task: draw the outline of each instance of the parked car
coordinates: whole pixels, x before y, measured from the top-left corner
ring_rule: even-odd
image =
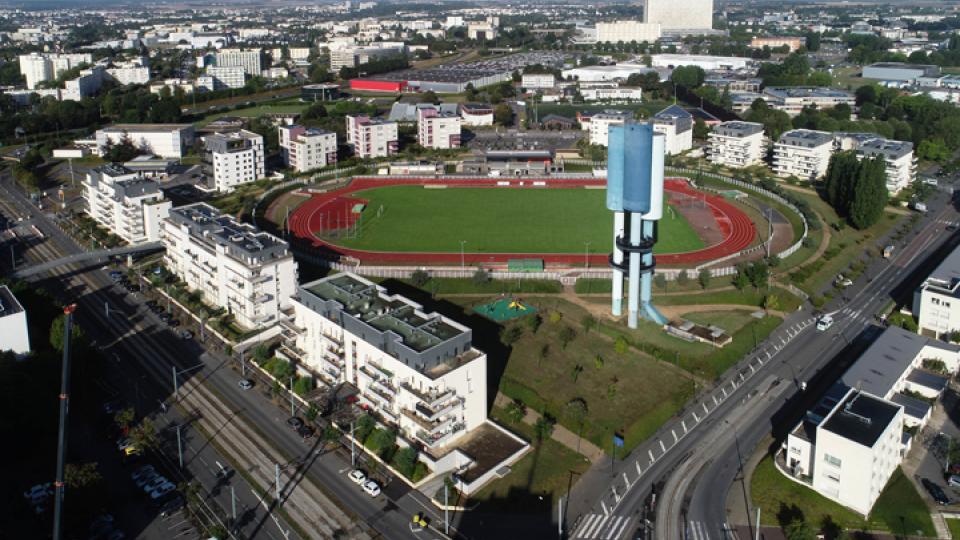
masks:
[[[948,486],[956,488],[960,488],[960,475],[955,474],[948,476],[947,482]]]
[[[247,379],[241,379],[238,383],[239,388],[242,390],[250,390],[254,386],[253,382]]]
[[[941,505],[948,505],[950,501],[941,487],[929,479],[924,477],[921,482],[924,487],[928,492],[935,502]]]
[[[295,430],[299,430],[303,426],[303,422],[300,418],[296,417],[290,417],[286,422],[288,426]]]
[[[148,475],[156,474],[156,468],[152,465],[148,464],[137,468],[131,475],[131,479],[135,481],[135,482]]]
[[[178,336],[182,339],[187,340],[192,339],[193,335],[194,334],[188,330],[183,329],[178,332]]]
[[[182,496],[178,493],[162,503],[159,510],[161,517],[166,517],[178,511],[183,507],[185,502]]]
[[[353,469],[348,475],[351,481],[361,486],[366,480],[366,475],[363,471],[358,469]]]
[[[161,475],[156,475],[153,479],[141,486],[143,490],[147,493],[149,493],[155,490],[161,486],[170,482],[167,478]]]
[[[380,495],[381,491],[380,487],[374,480],[368,480],[362,484],[362,488],[367,494],[374,498]]]
[[[135,485],[139,488],[143,488],[153,482],[158,478],[163,478],[157,471],[152,471],[145,474],[136,480],[135,481]]]
[[[817,321],[816,326],[817,331],[826,331],[832,326],[834,322],[833,318],[829,315],[824,315]]]
[[[159,486],[149,493],[150,498],[153,500],[157,500],[165,496],[176,489],[176,485],[169,481],[167,481]]]
[[[35,499],[50,496],[53,491],[53,487],[52,483],[45,483],[41,484],[37,484],[24,492],[24,497],[27,499]]]
[[[297,433],[304,439],[311,439],[314,435],[314,429],[308,425],[304,425],[297,429]]]

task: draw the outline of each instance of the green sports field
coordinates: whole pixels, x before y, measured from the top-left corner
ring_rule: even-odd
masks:
[[[472,253],[584,253],[586,241],[592,254],[608,252],[612,249],[612,213],[605,208],[605,190],[580,188],[558,189],[462,188],[429,189],[422,186],[392,186],[355,192],[351,196],[369,201],[361,216],[358,237],[334,239],[335,244],[351,248],[378,251],[423,252],[460,252],[460,241],[465,240],[465,251]],[[686,252],[703,248],[704,244],[686,220],[670,209],[659,223],[659,237],[655,252],[660,253]]]

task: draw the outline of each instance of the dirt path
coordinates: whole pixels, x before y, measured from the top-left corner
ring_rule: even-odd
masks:
[[[600,461],[605,457],[605,453],[592,442],[577,435],[558,423],[554,427],[550,438],[573,451],[583,455],[585,459],[593,463]],[[537,411],[527,407],[525,416],[523,422],[529,425],[534,425],[541,416]],[[495,405],[501,407],[507,407],[513,400],[502,393],[498,393],[495,399]]]
[[[748,311],[753,312],[763,309],[759,307],[740,304],[707,304],[705,305],[688,305],[658,306],[658,308],[663,314],[669,318],[677,317],[687,313],[697,313],[717,311]],[[766,310],[770,315],[774,315],[782,318],[786,316],[784,312],[777,310]]]

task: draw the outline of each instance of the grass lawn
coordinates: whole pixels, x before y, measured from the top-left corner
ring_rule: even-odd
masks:
[[[420,288],[436,295],[453,294],[480,294],[523,293],[556,294],[562,292],[562,284],[557,280],[534,279],[512,280],[492,280],[482,283],[475,283],[472,279],[452,278],[432,278]],[[415,286],[411,280],[401,280]]]
[[[206,116],[201,120],[195,123],[196,127],[203,127],[215,120],[222,117],[234,117],[255,118],[266,114],[287,113],[297,113],[301,112],[308,107],[311,103],[284,103],[280,104],[270,103],[261,104],[228,111],[220,112]]]
[[[458,252],[461,239],[466,241],[465,250],[471,253],[499,252],[516,253],[584,253],[584,242],[590,242],[592,253],[608,253],[612,248],[612,214],[605,207],[605,191],[600,189],[510,189],[468,188],[426,189],[421,186],[391,186],[356,192],[355,196],[369,201],[361,217],[361,233],[357,239],[341,239],[336,242],[346,247],[379,251]],[[660,230],[656,253],[671,253],[691,251],[704,247],[702,241],[683,216],[673,212],[665,212],[665,217],[659,222]],[[382,205],[382,216],[376,216]]]
[[[751,322],[757,319],[752,316],[750,311],[746,310],[727,310],[725,311],[714,311],[686,313],[681,315],[684,318],[693,322],[704,325],[714,325],[723,329],[729,333],[734,333]]]
[[[960,538],[960,519],[946,519],[946,523],[951,534],[952,538]]]
[[[819,527],[828,520],[850,530],[882,530],[913,535],[919,530],[923,536],[936,536],[928,508],[912,484],[899,467],[893,474],[867,520],[852,510],[830,500],[811,489],[785,478],[775,467],[771,458],[767,456],[759,463],[752,476],[750,490],[754,505],[763,508],[761,520],[766,525],[786,525],[780,522],[786,516],[801,516],[814,527]]]
[[[579,429],[578,423],[565,416],[565,405],[578,397],[586,401],[589,418],[582,429],[584,437],[610,452],[613,431],[625,430],[628,449],[640,443],[676,412],[691,397],[694,387],[692,380],[685,380],[680,372],[633,350],[621,355],[615,352],[613,339],[596,329],[586,333],[580,323],[587,312],[580,307],[558,298],[540,297],[526,300],[537,307],[544,321],[534,335],[527,331],[513,345],[499,389],[509,397],[520,400],[539,412],[547,412],[573,431]],[[564,327],[573,329],[577,336],[564,348],[559,337]],[[560,314],[561,321],[551,321],[553,312]],[[514,324],[524,327],[525,317]],[[547,355],[541,354],[547,346]]]
[[[480,502],[480,511],[496,510],[514,513],[529,513],[540,512],[547,508],[554,508],[559,497],[566,495],[572,472],[574,481],[589,468],[589,463],[579,454],[552,440],[545,440],[535,447],[525,456],[513,466],[510,474],[503,478],[493,481],[471,497],[470,503]],[[532,427],[526,424],[509,422],[502,408],[496,407],[491,412],[491,416],[512,431],[530,441],[534,440]],[[544,501],[538,499],[542,494]]]

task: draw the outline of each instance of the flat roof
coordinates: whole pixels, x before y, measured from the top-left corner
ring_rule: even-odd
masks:
[[[10,316],[24,311],[23,307],[16,298],[7,285],[0,285],[0,317]]]
[[[928,402],[899,393],[892,395],[890,401],[903,407],[905,415],[910,416],[914,418],[921,419],[925,418],[927,414],[932,407]]]
[[[782,144],[788,144],[793,146],[816,147],[826,144],[832,144],[833,140],[833,134],[826,132],[802,129],[795,129],[786,132],[781,135],[778,142]]]
[[[900,406],[865,392],[852,390],[843,401],[838,404],[820,428],[843,437],[866,447],[873,447],[880,435],[884,432],[900,410]]]
[[[943,391],[946,387],[949,379],[940,375],[919,369],[913,369],[908,375],[906,379],[910,383],[925,387],[938,392]]]
[[[947,287],[952,287],[955,282],[960,279],[960,247],[957,247],[931,272],[925,281],[925,284],[934,281],[942,284]]]
[[[289,256],[286,242],[268,233],[260,231],[251,225],[238,222],[231,216],[222,214],[219,210],[206,203],[196,203],[171,209],[167,219],[179,225],[186,225],[192,238],[204,242],[225,246],[229,255],[247,264],[254,262],[260,263],[270,259],[277,259]]]
[[[842,382],[850,388],[856,388],[877,396],[886,396],[915,360],[921,353],[924,347],[930,346],[953,352],[960,350],[960,346],[949,344],[908,331],[897,326],[889,326],[861,355],[842,376]]]
[[[742,121],[728,121],[716,126],[713,131],[719,135],[738,137],[742,137],[763,132],[764,128],[762,124]]]
[[[806,97],[815,98],[841,98],[854,99],[855,97],[853,93],[845,91],[823,87],[768,87],[763,90],[766,93],[774,96],[784,98],[801,98]]]
[[[115,124],[101,128],[100,131],[111,132],[121,131],[132,132],[170,131],[190,129],[194,128],[192,124],[152,124],[147,123],[143,124]]]

